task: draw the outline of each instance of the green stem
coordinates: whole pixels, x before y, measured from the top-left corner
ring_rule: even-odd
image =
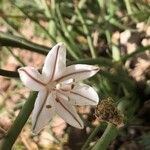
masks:
[[[45,16],[48,16],[46,17],[51,18],[51,14],[46,1],[45,0],[41,0],[41,4],[43,7],[45,11],[43,12],[45,12]]]
[[[2,32],[0,32],[0,44],[1,46],[5,46],[16,47],[25,49],[42,54],[47,55],[47,54],[51,48],[34,43],[27,40],[23,38],[9,34]],[[74,53],[73,54],[72,48],[68,45],[68,41],[63,37],[61,35],[61,38],[67,45],[69,53],[71,54],[73,58],[77,60],[78,61],[75,61],[68,64],[79,63],[85,63],[94,64],[98,64],[102,66],[112,66],[112,64],[113,64],[111,60],[103,57],[101,57],[93,59],[84,59],[78,60],[78,56]]]
[[[2,16],[1,18],[5,25],[14,33],[18,36],[22,37],[21,33],[18,32],[16,28],[15,28],[13,23],[8,20],[7,18]]]
[[[53,18],[56,18],[56,4],[55,0],[51,0],[50,12],[51,14],[52,19],[50,21],[48,26],[48,30],[49,32],[52,36],[53,37],[57,39],[57,29],[58,31],[57,27],[56,23],[57,23],[55,19]]]
[[[93,150],[106,150],[108,146],[110,143],[111,141],[112,143],[113,139],[115,139],[116,135],[117,137],[118,131],[117,129],[113,124],[109,123],[105,131],[102,136],[95,145],[92,149]]]
[[[127,29],[127,26],[122,24],[116,19],[111,16],[107,16],[109,17],[106,17],[106,20],[111,24],[117,27],[118,28],[125,30]],[[130,31],[135,31],[135,29],[129,28]]]
[[[50,48],[45,46],[42,46],[38,44],[31,42],[23,38],[9,34],[2,32],[0,32],[0,46],[5,46],[16,47],[31,50],[29,51],[37,52],[43,54],[47,54]]]
[[[132,91],[135,90],[135,82],[131,80],[126,76],[122,76],[124,75],[120,73],[116,74],[112,74],[106,71],[101,70],[100,73],[101,76],[103,76],[108,79],[112,82],[113,81],[115,83],[119,84],[123,83],[124,85],[127,89]]]
[[[34,92],[30,94],[29,98],[24,105],[22,109],[19,113],[12,126],[9,130],[5,138],[4,139],[3,144],[2,142],[1,150],[11,150],[13,145],[15,142],[21,131],[28,119],[33,109],[35,101],[36,95],[37,97],[37,92]]]
[[[101,66],[109,67],[113,67],[114,64],[110,59],[102,57],[97,57],[99,58],[92,59],[88,58],[90,59],[82,59],[70,62],[67,63],[67,65],[78,64],[87,64],[96,65],[97,64]]]
[[[150,50],[150,46],[146,46],[144,47],[140,47],[135,50],[135,51],[130,54],[126,55],[120,59],[124,62],[127,62],[125,61],[137,54],[141,53],[145,51]]]
[[[89,64],[93,65],[97,64],[101,66],[104,66],[109,67],[113,66],[113,64],[109,59],[101,57],[94,59],[83,59],[71,62],[68,62],[67,65],[78,64]],[[19,75],[17,71],[12,71],[1,69],[0,70],[0,75],[3,76],[8,77],[12,77],[19,78]],[[107,75],[104,71],[101,71],[101,74],[107,77],[108,73]],[[114,77],[110,75],[109,77],[108,75],[108,79],[110,76],[110,78]]]
[[[101,66],[109,67],[113,66],[113,63],[108,59],[107,58],[99,57],[100,58],[92,59],[83,59],[70,62],[67,63],[67,65],[78,64],[88,64],[93,65],[97,64]],[[1,69],[0,70],[0,75],[3,76],[8,77],[12,77],[19,78],[19,75],[17,71],[12,71]],[[101,74],[107,77],[108,74],[107,73],[106,75],[104,71],[100,72],[103,73]],[[113,77],[113,79],[116,78],[110,75],[109,77],[108,75],[108,78],[111,77],[109,78]]]
[[[67,27],[69,31],[72,31],[73,26],[75,23],[77,19],[77,15],[75,13],[70,20],[71,23],[72,24]],[[86,1],[87,0],[81,0],[78,2],[78,6],[76,6],[80,9],[85,5]]]
[[[112,56],[113,60],[117,62],[118,61],[120,60],[120,49],[117,47],[119,47],[117,43],[115,44],[112,43]]]
[[[21,57],[16,56],[13,52],[9,47],[6,47],[6,48],[12,55],[22,66],[26,66],[24,62],[19,58]]]
[[[73,35],[72,37],[72,32],[69,32],[69,31],[65,23],[61,14],[59,5],[56,5],[56,10],[58,18],[58,19],[60,22],[60,24],[62,28],[61,28],[66,37],[70,43],[70,44],[73,49],[73,51],[78,53],[81,54],[81,53],[77,45],[74,40]]]
[[[80,9],[85,5],[86,1],[87,0],[80,0],[78,3],[78,8]]]
[[[56,27],[57,27],[58,37],[58,41],[61,41],[65,43],[68,51],[71,56],[74,60],[78,60],[79,58],[77,54],[74,52],[76,51],[72,45],[70,43],[64,34],[64,31],[63,33],[62,28],[58,22],[57,18],[55,18],[55,22],[57,22]]]
[[[0,69],[0,75],[3,76],[8,77],[19,78],[19,75],[17,71],[10,71],[2,69]]]
[[[83,29],[87,37],[87,41],[89,46],[92,57],[92,58],[96,58],[96,54],[93,44],[92,39],[90,35],[90,33],[87,26],[85,21],[79,9],[77,8],[76,7],[76,12],[78,16],[81,23],[82,23]]]
[[[74,51],[72,47],[64,35],[59,31],[58,31],[60,39],[65,43],[68,51],[71,56],[76,60],[80,59],[79,58],[75,52]]]
[[[42,0],[40,1],[42,6],[44,7],[42,8],[46,11],[43,12],[45,12],[45,16],[48,18],[53,18],[49,20],[49,24],[47,29],[52,38],[55,39],[56,37],[57,30],[55,20],[54,21],[55,13],[55,0],[51,0],[51,8],[49,9],[48,5],[46,0]]]
[[[83,146],[81,150],[87,150],[87,148],[92,140],[101,129],[103,125],[101,122],[100,125],[95,128],[90,135]]]
[[[46,33],[44,34],[47,34],[49,38],[50,38],[53,43],[57,43],[56,42],[55,38],[51,36],[51,35],[48,31],[47,29],[46,31],[46,28],[42,26],[36,18],[32,16],[27,13],[21,8],[18,6],[13,2],[12,2],[24,15],[36,24]]]
[[[129,0],[124,0],[124,4],[125,3],[128,15],[131,15],[132,13],[132,11]]]

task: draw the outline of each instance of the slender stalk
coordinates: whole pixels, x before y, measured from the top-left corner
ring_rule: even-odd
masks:
[[[17,71],[10,71],[2,69],[0,69],[0,75],[3,76],[8,77],[19,78],[19,75]]]
[[[57,29],[58,31],[56,24],[57,23],[55,19],[53,18],[56,18],[56,4],[55,0],[51,0],[50,11],[52,19],[50,20],[48,28],[49,33],[55,38],[57,38]]]
[[[101,66],[109,67],[113,66],[113,63],[111,62],[112,61],[106,58],[100,57],[99,58],[93,59],[85,59],[77,60],[72,62],[68,62],[67,65],[78,64],[89,64],[93,65],[97,64]],[[3,76],[8,77],[12,77],[19,78],[19,75],[17,71],[12,71],[1,69],[0,70],[0,75]],[[101,74],[102,72],[102,75],[106,76],[107,78],[107,76],[102,70]],[[109,76],[114,78],[114,76],[110,76],[112,75]]]
[[[97,57],[99,58],[91,59],[82,59],[70,62],[67,63],[67,65],[78,64],[87,64],[96,65],[97,64],[101,66],[109,67],[113,67],[114,64],[110,59],[102,57]]]
[[[112,43],[112,56],[113,60],[117,62],[118,61],[120,60],[120,49],[118,48],[119,46],[115,44]]]
[[[51,14],[46,1],[44,0],[39,1],[41,2],[41,4],[43,7],[45,11],[44,10],[45,13],[45,17],[46,15],[49,19],[51,16]]]
[[[103,76],[111,81],[113,81],[115,83],[119,84],[123,83],[126,88],[127,89],[132,91],[135,90],[135,82],[129,79],[128,76],[125,75],[124,77],[123,74],[120,73],[116,74],[111,74],[108,72],[101,70],[100,73],[101,76]]]
[[[76,12],[78,16],[81,23],[82,23],[83,29],[87,37],[87,41],[89,46],[92,57],[92,58],[96,58],[96,54],[95,49],[93,45],[92,39],[90,35],[90,33],[87,26],[85,21],[81,13],[80,14],[80,10],[77,8],[76,7]]]
[[[67,27],[69,31],[71,31],[73,27],[73,26],[77,19],[77,15],[75,15],[77,14],[73,15],[71,19],[70,18],[71,25],[70,25]],[[81,0],[78,2],[78,6],[76,6],[80,9],[85,5],[86,1],[87,0]]]
[[[14,35],[2,32],[0,32],[0,45],[3,46],[8,46],[21,48],[25,49],[42,54],[46,55],[48,53],[51,48],[34,43],[27,40]],[[124,62],[128,59],[139,53],[149,50],[150,50],[150,46],[146,46],[144,47],[139,47],[139,48],[135,50],[136,51],[132,53],[125,56],[121,58],[121,61]],[[109,59],[105,59],[104,57],[100,57],[98,61],[97,57],[96,59],[92,59],[80,60],[74,62],[81,62],[81,63],[85,61],[87,63],[92,63],[92,65],[95,61],[97,64],[101,64],[99,62],[104,61],[102,60],[107,60],[103,62],[105,66],[105,63],[110,65],[111,64]],[[78,59],[78,58],[75,54],[71,52],[71,49],[70,52],[73,56],[74,58]],[[63,41],[66,42],[65,38]]]
[[[111,24],[121,29],[126,30],[127,29],[127,26],[122,24],[116,19],[110,16],[105,18],[107,19],[106,20]],[[131,31],[137,31],[135,29],[129,28],[128,29]]]
[[[32,16],[27,13],[13,2],[14,5],[26,16],[32,21],[40,27],[45,33],[46,34],[47,34],[49,38],[50,38],[53,43],[57,43],[56,42],[55,38],[51,36],[52,35],[48,32],[49,31],[44,28],[46,27],[44,27],[39,23],[37,19],[34,19],[36,18]]]
[[[87,150],[87,148],[92,140],[101,129],[103,125],[101,122],[100,125],[95,128],[90,135],[83,146],[81,150]]]
[[[31,42],[23,38],[9,34],[2,32],[0,32],[0,45],[2,46],[6,46],[15,47],[27,49],[31,51],[36,52],[43,54],[47,54],[50,48],[45,46],[42,46],[38,44]]]
[[[11,150],[13,145],[15,142],[21,131],[28,119],[33,109],[35,101],[36,95],[37,97],[37,92],[32,92],[34,93],[31,93],[28,99],[19,113],[12,126],[9,130],[5,137],[1,147],[1,150]]]
[[[73,49],[73,51],[77,52],[77,53],[81,54],[81,52],[78,47],[74,40],[73,35],[72,37],[72,32],[69,32],[69,31],[64,21],[60,11],[59,5],[56,5],[56,10],[58,18],[58,19],[60,22],[62,29],[62,30],[70,43],[70,44]]]
[[[40,1],[42,6],[44,7],[42,8],[46,11],[43,12],[45,12],[45,16],[48,18],[53,18],[49,20],[49,23],[47,31],[48,29],[48,31],[51,36],[51,38],[52,36],[54,40],[56,36],[56,29],[57,31],[55,22],[54,18],[55,16],[55,0],[51,0],[51,8],[49,9],[48,5],[46,0],[42,0]]]
[[[59,37],[66,45],[68,51],[72,57],[76,60],[80,59],[79,58],[75,52],[74,51],[72,47],[64,35],[59,31],[58,30],[59,36]]]
[[[92,149],[93,150],[106,150],[108,146],[110,143],[111,141],[112,143],[113,139],[115,139],[116,135],[117,137],[118,131],[117,129],[113,124],[109,123],[105,131],[102,136],[95,145]]]
[[[106,129],[101,137],[93,147],[92,150],[105,150],[107,149],[109,144],[115,139],[118,134],[118,130],[115,125],[111,124],[113,123],[108,123],[108,124]],[[139,105],[138,101],[137,103],[133,108],[133,103],[135,104],[133,100],[130,99],[130,101],[124,100],[121,101],[118,105],[119,107],[118,108],[123,114],[127,115],[127,112],[129,112],[130,116],[131,117],[134,113]],[[138,100],[137,98],[136,101]],[[131,111],[132,108],[132,113]]]
[[[106,38],[109,45],[111,44],[111,35],[109,30],[107,28],[105,31]]]
[[[85,5],[86,1],[87,0],[80,0],[78,3],[78,8],[80,9]]]
[[[46,55],[49,51],[51,48],[34,43],[27,40],[23,38],[13,35],[2,32],[0,32],[0,44],[1,46],[5,46],[16,47],[25,49],[42,54]],[[94,64],[96,64],[94,63],[99,64],[103,66],[108,66],[112,64],[111,60],[103,57],[101,57],[94,59],[84,59],[78,60],[78,57],[74,51],[72,51],[72,46],[71,48],[69,44],[68,43],[68,42],[64,37],[60,35],[60,37],[67,45],[69,53],[71,54],[73,58],[77,60],[77,61],[72,62],[75,63],[82,63],[86,62],[85,63]]]
[[[99,0],[97,0],[97,1],[99,5],[100,9],[104,9],[105,1]]]
[[[25,66],[25,64],[19,57],[15,55],[9,47],[6,47],[6,48],[12,55],[22,66]]]
[[[126,5],[127,12],[130,16],[132,13],[132,11],[129,0],[124,0],[125,5]]]
[[[71,56],[74,60],[78,60],[79,58],[77,54],[75,53],[76,49],[75,51],[73,45],[70,44],[70,43],[64,34],[64,31],[63,33],[62,28],[58,22],[57,17],[56,19],[55,17],[55,22],[57,22],[56,24],[58,35],[58,41],[61,41],[65,43],[68,51]]]
[[[7,27],[14,33],[18,36],[22,37],[22,34],[18,32],[16,28],[13,26],[15,25],[11,23],[7,18],[2,16],[1,18],[4,23],[4,25],[5,23]]]
[[[149,50],[150,52],[150,46],[146,46],[144,47],[140,47],[135,50],[135,51],[130,54],[126,55],[124,57],[123,56],[121,60],[124,62],[135,55],[143,52]]]

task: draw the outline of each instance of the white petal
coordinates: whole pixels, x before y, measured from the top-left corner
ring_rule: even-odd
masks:
[[[95,66],[89,65],[75,64],[77,65],[73,65],[66,67],[66,68],[63,74],[63,76],[61,76],[61,77],[57,79],[57,81],[62,82],[62,81],[72,79],[76,81],[74,82],[86,79],[94,75],[99,71],[99,67]]]
[[[68,102],[67,101],[57,97],[55,101],[55,105],[56,111],[60,117],[64,119],[66,122],[72,126],[74,126],[74,127],[82,129],[84,126],[82,121],[76,111],[74,107]]]
[[[32,67],[21,67],[23,68],[19,68],[18,70],[20,77],[20,78],[25,85],[26,86],[32,90],[37,91],[42,90],[45,85],[45,84],[40,73],[34,68]]]
[[[68,96],[70,100],[71,104],[76,105],[97,105],[99,100],[98,94],[97,93],[93,88],[88,85],[84,84],[80,84],[82,85],[75,85],[73,89],[72,89],[68,95]]]
[[[33,133],[37,134],[38,133],[46,126],[51,119],[54,114],[55,111],[54,106],[54,98],[52,94],[53,93],[49,94],[49,92],[45,90],[41,90],[38,94],[37,99],[36,99],[32,115],[32,127]]]
[[[64,91],[68,91],[72,89],[71,88],[73,85],[73,80],[71,78],[70,80],[66,80],[56,85],[56,88]],[[75,83],[74,82],[74,84],[75,84]]]
[[[65,46],[61,43],[59,43],[53,47],[48,54],[45,60],[44,66],[43,67],[42,74],[44,75],[48,82],[54,80],[62,75],[62,71],[63,73],[65,66],[66,68],[66,51]]]

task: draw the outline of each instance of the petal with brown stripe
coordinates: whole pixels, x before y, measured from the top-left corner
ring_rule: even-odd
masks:
[[[38,91],[44,88],[45,85],[44,80],[42,76],[35,68],[31,67],[22,67],[18,69],[18,70],[20,77],[20,78],[25,85],[30,89],[36,91]]]
[[[45,77],[47,80],[47,82],[49,82],[53,80],[54,80],[62,75],[62,73],[64,70],[66,66],[66,51],[65,46],[61,43],[59,43],[53,47],[50,51],[46,57],[42,72],[42,73]]]
[[[76,64],[77,65],[73,65],[66,67],[66,68],[63,74],[60,78],[57,79],[57,81],[61,82],[67,80],[72,79],[76,81],[76,82],[82,80],[86,79],[93,76],[94,75],[99,71],[99,67],[97,66],[90,65]]]
[[[73,89],[67,94],[70,100],[70,103],[73,105],[81,105],[79,106],[88,105],[97,105],[99,100],[98,94],[96,92],[93,88],[88,85],[84,84],[79,84],[81,85],[77,84],[79,85],[75,85]]]
[[[37,134],[38,133],[46,126],[51,119],[55,112],[54,103],[54,99],[55,99],[52,93],[50,95],[49,92],[45,90],[41,90],[38,94],[37,99],[36,99],[32,115],[32,127],[33,133]]]
[[[84,126],[82,121],[76,111],[74,107],[75,106],[73,106],[68,102],[62,98],[58,98],[58,96],[55,101],[55,105],[56,113],[69,124],[72,126],[74,126],[74,127],[82,129]]]

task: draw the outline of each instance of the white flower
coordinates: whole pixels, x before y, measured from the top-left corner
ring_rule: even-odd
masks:
[[[56,113],[61,117],[69,124],[75,127],[79,128],[83,128],[83,123],[76,111],[74,105],[98,105],[99,98],[97,94],[93,88],[85,84],[77,84],[78,81],[86,79],[94,75],[99,71],[99,67],[90,65],[80,64],[73,65],[66,67],[66,49],[62,43],[58,43],[58,44],[54,46],[47,56],[41,74],[33,67],[23,67],[18,69],[19,74],[22,81],[27,87],[34,91],[39,91],[34,107],[32,115],[32,124],[33,132],[36,134],[51,120],[52,116]]]

